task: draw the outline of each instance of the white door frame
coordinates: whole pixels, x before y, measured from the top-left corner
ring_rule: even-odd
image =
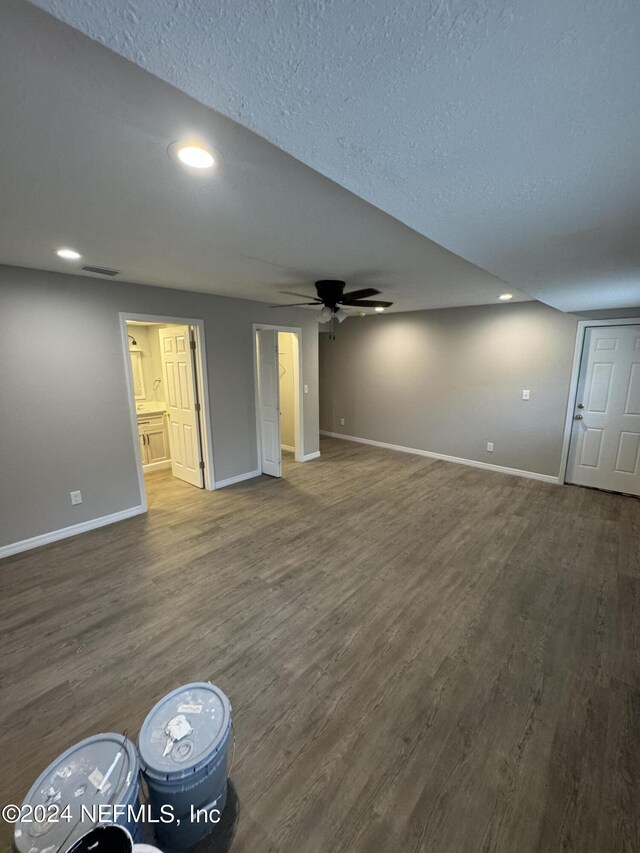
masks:
[[[138,433],[137,413],[133,393],[133,379],[129,351],[127,325],[127,321],[142,321],[163,324],[189,325],[193,327],[196,344],[196,379],[200,408],[200,421],[204,467],[204,489],[213,490],[215,486],[211,432],[211,424],[204,321],[200,319],[170,316],[164,316],[127,312],[119,312],[120,322],[131,425],[137,468],[140,496],[143,511],[147,511],[146,493]]]
[[[577,330],[572,371],[569,389],[559,475],[560,484],[566,484],[569,449],[574,417],[575,404],[580,373],[586,330],[592,327],[634,325],[640,325],[640,318],[618,318],[620,319],[586,320],[579,321]]]
[[[261,431],[258,386],[257,339],[256,333],[260,330],[273,330],[279,332],[292,333],[296,341],[297,359],[293,361],[296,374],[294,386],[294,424],[295,446],[295,461],[304,462],[303,397],[303,368],[302,345],[302,327],[253,323],[253,354],[256,421],[256,432],[258,471],[262,474],[262,462]]]

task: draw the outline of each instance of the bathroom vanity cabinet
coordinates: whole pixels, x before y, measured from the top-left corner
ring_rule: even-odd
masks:
[[[171,465],[166,413],[156,413],[152,414],[137,414],[139,436],[143,469],[148,470],[159,468],[167,467]]]

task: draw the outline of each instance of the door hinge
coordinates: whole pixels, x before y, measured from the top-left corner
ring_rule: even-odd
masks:
[[[194,339],[191,339],[190,342],[190,348],[193,350],[197,349],[196,348],[196,343]]]
[[[202,470],[204,470],[205,466],[204,461],[200,461],[199,464],[199,468]]]
[[[201,410],[201,406],[199,403],[195,403],[195,410],[196,412],[200,412]]]

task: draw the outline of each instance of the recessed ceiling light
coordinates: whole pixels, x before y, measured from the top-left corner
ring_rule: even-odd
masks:
[[[500,294],[499,299],[503,301],[508,301],[512,299],[513,298],[513,294],[507,292],[505,293]]]
[[[56,254],[61,258],[68,260],[79,260],[81,257],[80,253],[72,249],[68,248],[61,248],[56,250]]]
[[[210,152],[203,148],[195,146],[186,146],[177,150],[177,155],[180,161],[185,164],[194,168],[203,169],[211,168],[214,164],[214,159]]]
[[[374,311],[380,313],[384,311],[385,310],[383,306],[376,306],[374,309]]]
[[[212,151],[197,142],[190,143],[183,141],[174,141],[168,148],[168,155],[175,161],[181,164],[197,170],[207,170],[216,165],[216,160]]]

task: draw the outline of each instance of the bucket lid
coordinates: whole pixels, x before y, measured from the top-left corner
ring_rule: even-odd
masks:
[[[137,798],[139,763],[134,744],[123,735],[116,733],[106,733],[92,736],[71,747],[52,762],[31,787],[22,804],[33,807],[32,821],[19,821],[14,828],[15,845],[19,851],[64,850],[88,830],[88,812],[97,812],[101,804],[126,804]]]
[[[207,682],[197,682],[180,687],[163,697],[151,710],[143,723],[138,740],[142,768],[147,776],[164,780],[181,779],[191,775],[207,765],[222,743],[231,724],[231,706],[227,697],[219,688]]]

